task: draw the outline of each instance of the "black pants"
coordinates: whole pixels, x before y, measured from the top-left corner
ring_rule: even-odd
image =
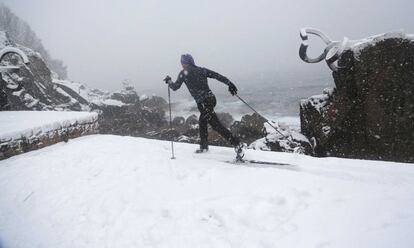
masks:
[[[200,112],[199,122],[200,140],[200,144],[201,148],[208,148],[208,125],[209,123],[216,132],[217,132],[227,140],[234,146],[238,144],[239,140],[233,136],[231,132],[227,128],[222,125],[217,116],[213,108],[216,106],[216,100],[215,96],[210,96],[200,103],[196,103]]]

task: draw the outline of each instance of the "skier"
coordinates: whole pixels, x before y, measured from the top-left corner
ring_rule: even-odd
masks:
[[[226,128],[222,124],[219,120],[214,110],[216,103],[216,97],[210,89],[208,85],[208,78],[213,78],[227,85],[231,95],[237,95],[237,87],[227,78],[213,71],[206,68],[196,66],[193,57],[189,54],[185,54],[181,56],[181,62],[183,69],[179,74],[176,83],[172,81],[170,76],[167,76],[164,80],[172,90],[177,91],[183,83],[185,83],[190,93],[196,102],[200,113],[199,121],[200,143],[200,147],[195,153],[203,153],[208,151],[208,124],[223,137],[230,142],[230,144],[234,147],[237,154],[236,159],[240,160],[244,156],[243,151],[243,145],[237,137],[236,137]]]

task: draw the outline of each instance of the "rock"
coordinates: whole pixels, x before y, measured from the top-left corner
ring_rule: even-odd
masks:
[[[0,30],[6,32],[10,38],[7,38],[14,42],[26,47],[36,50],[39,53],[46,63],[48,67],[62,78],[66,78],[67,74],[67,69],[63,62],[57,59],[53,59],[47,50],[43,45],[41,40],[33,31],[29,24],[17,16],[7,7],[2,3],[0,3]],[[2,43],[2,40],[0,36],[0,43]]]
[[[3,89],[0,89],[0,111],[2,111],[9,110],[10,108],[9,102],[8,101],[8,97],[6,93],[5,93]],[[0,78],[0,84],[5,82],[3,82]],[[1,88],[3,88],[2,86]]]
[[[406,162],[414,162],[414,39],[403,34],[393,35],[386,34],[363,41],[354,45],[344,52],[338,61],[339,69],[333,73],[336,89],[324,92],[321,96],[313,97],[302,101],[300,111],[302,133],[315,142],[317,156],[334,156],[355,158],[388,160]]]
[[[111,95],[111,99],[117,100],[122,102],[126,104],[133,104],[138,103],[140,99],[134,87],[127,82],[123,82],[123,89],[119,91],[114,93]]]
[[[185,122],[187,120],[183,117],[179,116],[176,117],[174,117],[174,119],[172,121],[172,128],[176,130],[179,134],[185,134],[189,127],[188,128]]]
[[[223,125],[227,128],[230,128],[234,121],[234,120],[231,114],[222,112],[218,112],[220,113],[217,113],[218,118]]]
[[[187,126],[191,126],[198,125],[199,121],[199,119],[196,115],[192,114],[194,115],[191,115],[187,118],[185,122]]]
[[[164,98],[156,96],[152,96],[151,98],[147,98],[142,100],[141,102],[143,106],[150,108],[155,108],[160,109],[167,110],[168,106],[168,105],[167,101]]]
[[[328,88],[323,91],[323,94],[313,96],[305,100],[301,100],[300,106],[301,132],[303,134],[307,137],[313,140],[316,139],[313,137],[318,137],[318,145],[314,146],[315,151],[315,155],[319,156],[323,156],[324,152],[321,148],[321,144],[326,142],[329,136],[331,129],[331,122],[336,119],[337,111],[332,108],[330,109],[334,96],[336,92],[334,88]],[[332,111],[328,111],[329,109]]]
[[[194,141],[194,143],[198,143],[199,137],[199,131],[198,118],[196,115],[192,115],[188,117],[185,122],[185,130],[182,134],[189,138],[187,139],[190,140]]]
[[[188,142],[189,138],[182,135],[176,130],[173,128],[174,129],[167,128],[163,128],[165,129],[154,130],[156,131],[150,131],[146,133],[146,136],[149,137],[156,139],[174,141],[179,141]]]
[[[103,105],[99,106],[100,112],[101,110],[99,132],[105,134],[111,134],[144,137],[151,137],[152,132],[161,130],[168,129],[168,123],[165,118],[165,111],[157,109],[144,108],[138,103],[134,104],[131,104],[119,106],[113,105]]]
[[[91,89],[80,83],[59,79],[56,74],[50,70],[40,54],[28,48],[15,44],[9,40],[4,32],[0,32],[0,49],[6,46],[16,46],[25,52],[29,58],[30,64],[24,66],[18,71],[2,73],[0,79],[0,104],[1,110],[56,110],[95,111],[99,113],[99,133],[106,134],[127,135],[145,137],[159,137],[165,140],[172,136],[175,140],[182,134],[193,135],[198,134],[198,126],[193,125],[187,126],[185,118],[176,119],[174,124],[180,127],[172,135],[165,117],[165,111],[168,107],[167,103],[163,98],[155,96],[150,98],[146,97],[141,100],[135,89],[128,82],[124,82],[122,89],[114,93],[105,92],[98,89]],[[18,57],[14,55],[9,55],[2,61],[7,65],[19,63]]]
[[[266,136],[253,142],[249,146],[249,148],[259,150],[271,151],[284,152],[292,152],[296,153],[312,155],[313,153],[313,148],[308,139],[303,135],[294,130],[289,129],[289,127],[281,127],[278,125],[274,124],[278,131],[266,123]]]
[[[178,116],[179,117],[175,117],[172,122],[172,125],[175,127],[180,127],[185,125],[186,121],[184,117]]]
[[[264,124],[266,120],[258,114],[255,113],[251,115],[244,115],[241,119],[241,121],[236,121],[232,124],[231,129],[232,133],[237,136],[240,137],[241,140],[246,143],[250,143],[258,139],[262,138],[266,136],[266,131],[264,125]]]
[[[289,152],[295,152],[305,154],[313,154],[313,149],[310,143],[306,137],[288,127],[281,127],[276,123],[271,123],[277,130],[277,131],[266,122],[266,119],[255,113],[255,114],[243,116],[240,122],[236,121],[231,128],[232,132],[240,138],[242,142],[249,144],[249,148],[254,149],[270,151]]]
[[[40,54],[26,47],[21,46],[8,39],[6,34],[0,31],[0,50],[6,46],[16,47],[22,50],[29,58],[30,64],[22,66],[20,70],[1,73],[0,81],[1,91],[3,91],[1,102],[7,102],[8,108],[10,110],[80,110],[87,107],[82,103],[72,97],[72,91],[70,94],[63,89],[58,85],[54,84],[52,78],[52,73],[43,59]],[[5,57],[2,63],[6,65],[19,64],[19,59],[15,54],[10,54]]]

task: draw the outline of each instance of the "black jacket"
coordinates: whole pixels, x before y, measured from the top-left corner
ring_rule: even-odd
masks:
[[[213,78],[227,85],[231,84],[230,80],[220,74],[206,68],[199,67],[195,66],[190,66],[189,68],[180,72],[176,81],[169,84],[169,87],[175,91],[181,87],[182,83],[185,83],[190,93],[198,104],[202,102],[209,96],[214,96],[208,85],[208,81],[207,78]]]

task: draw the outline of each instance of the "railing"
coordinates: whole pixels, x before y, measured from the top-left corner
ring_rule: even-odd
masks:
[[[17,48],[13,47],[6,47],[1,50],[0,51],[0,63],[1,63],[8,54],[15,54],[19,56],[21,60],[24,64],[29,64],[29,60],[26,54],[21,50]],[[19,70],[21,67],[21,65],[12,65],[2,66],[0,65],[0,73],[14,70]]]

